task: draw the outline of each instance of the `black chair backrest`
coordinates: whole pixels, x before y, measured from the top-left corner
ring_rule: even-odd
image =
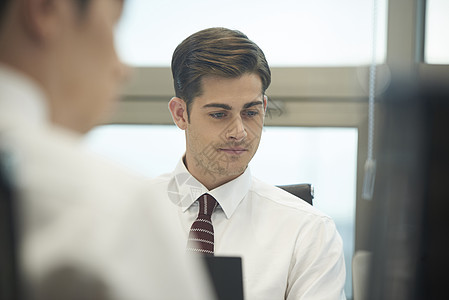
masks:
[[[312,205],[313,205],[314,191],[312,184],[304,183],[302,184],[282,185],[280,185],[276,186],[298,197]]]

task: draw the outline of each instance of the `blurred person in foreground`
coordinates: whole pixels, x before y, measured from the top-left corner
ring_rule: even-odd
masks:
[[[123,1],[117,0],[1,0],[0,5],[0,148],[12,157],[12,177],[18,201],[20,275],[23,280],[23,295],[28,299],[210,299],[207,283],[202,286],[201,292],[194,288],[194,278],[203,276],[200,266],[184,259],[184,253],[180,250],[176,227],[162,213],[168,208],[163,204],[145,202],[147,187],[142,179],[83,150],[82,135],[108,116],[118,97],[118,87],[125,77],[126,69],[119,61],[114,48],[114,27],[121,14]]]
[[[258,148],[261,136],[267,104],[266,90],[271,83],[271,72],[262,50],[245,35],[240,32],[223,28],[210,28],[195,33],[184,40],[175,50],[172,59],[172,70],[176,96],[169,103],[169,109],[176,125],[185,132],[186,150],[174,171],[151,181],[152,201],[157,200],[172,204],[171,213],[180,220],[176,223],[185,233],[183,241],[188,251],[209,255],[242,257],[245,295],[247,300],[314,299],[344,299],[345,269],[342,240],[332,219],[307,203],[276,187],[262,182],[252,176],[248,165]],[[209,230],[195,228],[197,215],[202,216],[200,222],[212,225]],[[209,220],[204,217],[207,210],[213,211]],[[276,153],[272,155],[282,155],[282,148]],[[277,171],[282,172],[283,165]]]

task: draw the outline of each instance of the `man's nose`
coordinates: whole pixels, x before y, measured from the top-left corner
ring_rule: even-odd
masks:
[[[229,139],[233,140],[238,142],[243,140],[247,136],[247,132],[243,123],[243,121],[241,117],[240,116],[233,119],[231,124],[226,134],[226,138]]]

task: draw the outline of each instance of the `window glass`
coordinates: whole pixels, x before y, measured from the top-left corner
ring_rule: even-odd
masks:
[[[445,0],[426,0],[426,18],[425,41],[425,62],[432,64],[449,64],[449,36],[448,32],[449,24],[449,1]]]
[[[315,189],[314,206],[331,216],[335,222],[344,242],[344,246],[347,276],[345,291],[348,298],[352,298],[351,271],[351,263],[354,250],[355,226],[356,178],[357,142],[357,128],[333,128],[277,127],[265,126],[259,149],[251,162],[252,174],[262,180],[274,185],[300,183],[312,183]],[[86,145],[92,150],[129,167],[149,177],[155,177],[163,173],[172,172],[185,150],[184,132],[171,125],[107,125],[96,128],[86,136]]]
[[[372,51],[372,24],[373,0],[282,0],[278,1],[264,0],[229,0],[225,1],[207,0],[175,0],[165,1],[127,0],[122,19],[117,29],[117,39],[119,52],[125,62],[137,66],[169,66],[174,49],[181,41],[194,32],[210,27],[225,27],[242,31],[263,49],[271,66],[326,66],[365,65],[371,63]],[[379,63],[384,62],[386,49],[386,20],[387,0],[378,0],[378,39],[377,59]]]

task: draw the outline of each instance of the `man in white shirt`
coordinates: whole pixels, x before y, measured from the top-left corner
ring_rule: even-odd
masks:
[[[206,193],[217,199],[218,205],[212,214],[214,254],[218,256],[242,256],[245,300],[306,299],[344,299],[345,269],[342,242],[332,219],[305,202],[280,189],[262,182],[252,177],[248,164],[257,150],[261,136],[267,102],[265,92],[271,81],[270,70],[262,50],[241,32],[220,28],[209,28],[196,33],[184,40],[175,50],[172,60],[172,70],[176,95],[169,103],[169,109],[177,126],[186,132],[186,152],[173,172],[151,180],[152,198],[172,203],[172,214],[179,218],[177,223],[185,233],[183,241],[187,245],[190,227],[198,215],[198,197]],[[207,253],[211,251],[193,247],[195,251]],[[201,237],[200,243],[212,243]]]
[[[203,283],[201,291],[196,288],[197,280],[205,280],[198,264],[186,260],[180,245],[179,230],[162,214],[170,208],[162,203],[147,204],[148,187],[143,179],[87,152],[82,146],[82,134],[103,120],[115,104],[119,83],[125,78],[126,68],[120,63],[114,48],[114,27],[121,14],[123,1],[103,0],[10,0],[0,2],[0,151],[6,154],[12,168],[11,177],[17,202],[19,226],[19,274],[24,283],[19,291],[25,299],[196,299],[211,299],[208,282]]]

